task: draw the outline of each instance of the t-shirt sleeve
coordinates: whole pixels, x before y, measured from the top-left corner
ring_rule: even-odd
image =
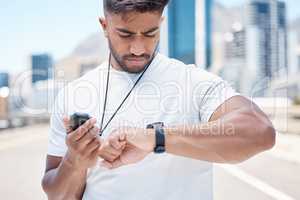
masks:
[[[57,96],[54,104],[51,111],[50,126],[49,134],[48,149],[47,154],[50,155],[59,157],[63,157],[67,151],[67,147],[65,143],[66,135],[66,131],[64,127],[63,121],[63,117],[65,114],[64,110],[65,112],[64,105],[65,107],[64,100],[64,93],[62,89],[58,94]]]
[[[241,95],[235,91],[229,84],[229,83],[218,77],[213,80],[209,82],[209,85],[202,95],[201,95],[199,107],[200,108],[199,112],[200,116],[200,120],[203,122],[208,122],[211,117],[216,110],[220,106],[227,100],[233,97],[234,96]]]

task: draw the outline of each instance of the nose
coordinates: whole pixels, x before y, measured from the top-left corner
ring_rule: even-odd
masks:
[[[134,55],[139,56],[143,55],[145,53],[145,49],[143,41],[139,38],[138,38],[132,42],[130,46],[130,53]]]

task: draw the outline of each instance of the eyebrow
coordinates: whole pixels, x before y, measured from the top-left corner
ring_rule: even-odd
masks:
[[[116,30],[123,33],[132,34],[137,34],[134,32],[130,31],[126,29],[120,28],[116,28]],[[155,27],[153,28],[152,28],[149,30],[141,33],[144,34],[148,34],[153,32],[159,29],[159,27]]]

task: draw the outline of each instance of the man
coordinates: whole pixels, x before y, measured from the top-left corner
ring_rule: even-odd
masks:
[[[245,160],[258,153],[271,148],[275,142],[275,131],[267,116],[251,101],[239,95],[222,79],[196,67],[186,65],[179,61],[165,57],[156,51],[159,42],[162,13],[169,0],[104,0],[105,18],[99,19],[109,43],[111,55],[107,62],[67,86],[58,94],[51,118],[50,140],[45,173],[42,184],[49,199],[117,200],[122,199],[166,199],[171,200],[192,199],[212,199],[212,163],[237,163]],[[75,112],[84,112],[93,117],[74,131],[70,127],[68,116]],[[99,131],[102,135],[98,136]]]

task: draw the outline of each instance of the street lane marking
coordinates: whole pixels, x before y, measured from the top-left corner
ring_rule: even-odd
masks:
[[[246,173],[237,167],[236,166],[228,165],[216,165],[220,167],[230,174],[257,189],[271,197],[275,199],[282,200],[296,200],[296,199],[290,196],[262,181],[257,178]]]

